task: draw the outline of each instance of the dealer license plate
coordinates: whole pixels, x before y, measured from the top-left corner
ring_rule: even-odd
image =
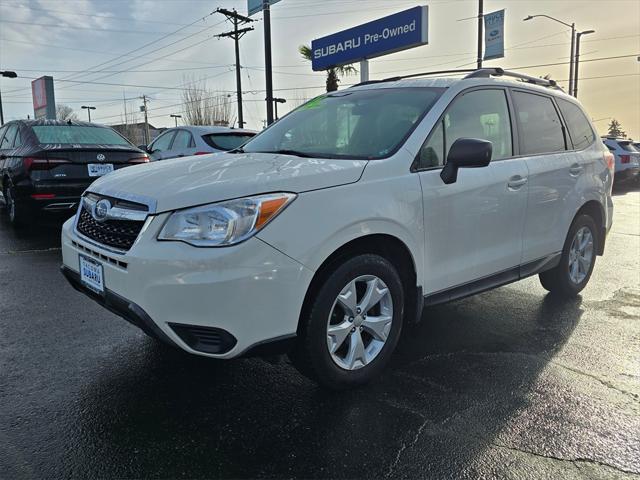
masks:
[[[99,262],[79,254],[80,279],[83,285],[95,292],[100,294],[104,294],[104,285],[103,266]]]
[[[89,177],[97,177],[105,175],[114,171],[114,167],[113,164],[87,164]]]

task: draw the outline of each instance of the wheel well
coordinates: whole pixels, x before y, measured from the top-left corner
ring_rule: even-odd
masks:
[[[410,314],[417,301],[417,294],[421,297],[416,284],[416,271],[413,258],[407,246],[400,240],[393,236],[385,234],[373,234],[352,240],[335,251],[323,262],[316,272],[306,293],[301,313],[301,317],[307,314],[312,300],[319,289],[337,265],[343,260],[359,254],[378,254],[393,264],[401,278],[405,295],[405,301],[404,310]]]
[[[593,200],[584,204],[577,213],[574,218],[584,214],[591,217],[599,228],[598,235],[598,255],[603,255],[604,251],[604,242],[606,234],[606,227],[604,223],[604,213],[602,205],[598,202]]]

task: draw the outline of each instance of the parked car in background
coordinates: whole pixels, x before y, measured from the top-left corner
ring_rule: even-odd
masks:
[[[371,82],[319,96],[284,117],[233,152],[137,167],[97,180],[84,195],[76,217],[67,221],[62,230],[63,274],[74,287],[154,337],[194,354],[223,359],[287,351],[298,370],[329,388],[347,388],[365,383],[381,372],[396,347],[403,325],[421,318],[421,306],[445,303],[539,274],[542,286],[556,296],[575,297],[588,283],[612,222],[613,155],[605,149],[578,100],[557,89],[552,81],[491,68],[478,70],[464,78],[393,79]]]
[[[608,137],[602,137],[603,142],[614,155],[615,159],[615,180],[619,181],[637,178],[640,174],[640,151],[631,140],[622,138]]]
[[[232,150],[240,146],[257,134],[251,130],[214,126],[185,126],[168,129],[156,138],[146,149],[152,161],[195,155],[207,154]]]
[[[129,165],[149,162],[148,155],[133,145],[121,135],[109,127],[85,122],[46,120],[15,120],[0,127],[0,188],[4,197],[10,221],[14,224],[28,223],[39,211],[71,215],[77,206],[83,192],[96,178]]]

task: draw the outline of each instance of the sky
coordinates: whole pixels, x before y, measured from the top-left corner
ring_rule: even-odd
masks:
[[[17,71],[19,79],[0,78],[5,121],[33,115],[30,81],[46,74],[54,77],[56,102],[70,105],[82,120],[86,118],[81,105],[93,105],[92,121],[107,124],[121,123],[124,102],[137,111],[143,94],[149,97],[149,122],[157,127],[174,126],[169,114],[181,114],[181,92],[185,85],[206,83],[208,90],[228,95],[235,102],[235,84],[233,40],[215,36],[232,28],[220,13],[212,13],[218,6],[247,14],[247,0],[0,0],[0,70]],[[568,23],[575,22],[577,29],[597,31],[582,38],[579,97],[600,133],[604,133],[612,117],[618,120],[629,136],[640,140],[640,0],[484,0],[485,13],[505,9],[505,58],[486,61],[484,65],[515,69],[534,76],[550,75],[567,89],[570,28],[545,18],[522,22],[527,15],[546,14]],[[477,29],[477,0],[282,0],[272,7],[272,43],[274,95],[288,101],[278,106],[281,114],[324,91],[325,73],[312,71],[310,64],[301,58],[297,48],[311,40],[418,5],[429,5],[429,44],[370,60],[370,79],[435,70],[474,67]],[[251,31],[240,42],[245,119],[248,128],[261,129],[265,118],[264,44],[262,14],[257,14]],[[359,81],[359,75],[342,78],[342,88]]]

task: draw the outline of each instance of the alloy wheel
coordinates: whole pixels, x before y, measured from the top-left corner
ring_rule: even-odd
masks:
[[[577,285],[583,282],[589,273],[594,256],[594,238],[590,229],[586,226],[581,228],[577,231],[570,248],[568,267],[570,280]]]
[[[327,346],[332,359],[339,367],[348,370],[356,370],[364,367],[376,358],[383,348],[389,336],[393,320],[393,303],[391,293],[384,281],[373,275],[363,275],[352,280],[341,290],[333,304],[327,324]]]

